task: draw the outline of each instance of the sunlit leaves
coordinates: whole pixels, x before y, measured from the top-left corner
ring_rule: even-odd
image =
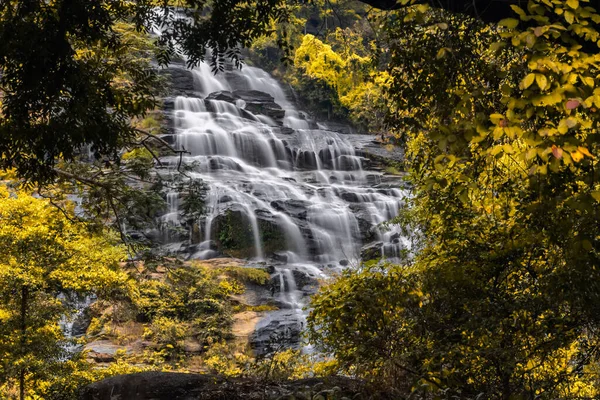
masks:
[[[514,18],[509,18],[501,20],[498,24],[500,26],[505,27],[509,29],[513,29],[517,27],[519,23],[519,20]]]
[[[589,277],[598,277],[598,208],[600,176],[596,159],[600,92],[598,82],[598,26],[600,16],[583,2],[531,0],[525,9],[513,5],[516,16],[490,28],[447,15],[448,28],[443,35],[424,29],[442,20],[435,9],[420,22],[408,21],[393,26],[398,30],[391,50],[393,67],[390,95],[399,112],[391,118],[408,139],[407,159],[415,189],[414,207],[426,239],[415,263],[423,268],[426,283],[439,307],[432,312],[426,332],[445,332],[423,346],[424,359],[410,367],[434,366],[418,370],[446,384],[494,398],[510,398],[506,391],[500,396],[499,374],[512,386],[510,396],[535,397],[560,386],[559,398],[572,398],[579,393],[596,393],[593,383],[574,373],[571,366],[585,354],[588,340],[596,341],[595,335],[589,335],[584,320],[596,327],[600,324],[591,298],[598,299],[599,285]],[[438,57],[441,48],[452,48],[452,57]],[[536,394],[530,393],[522,378],[538,388]],[[550,336],[554,348],[541,345]],[[594,364],[584,361],[586,368]]]
[[[536,75],[532,73],[529,73],[524,79],[522,83],[524,88],[525,89],[529,88],[534,82],[536,78]]]
[[[127,276],[119,270],[119,263],[125,256],[123,249],[114,245],[111,239],[87,230],[85,225],[71,221],[72,211],[69,205],[63,212],[46,201],[35,198],[25,192],[9,192],[5,186],[0,186],[0,314],[3,320],[0,326],[0,377],[3,382],[16,379],[21,372],[27,373],[27,382],[53,375],[53,370],[65,357],[65,338],[59,324],[60,318],[70,318],[73,311],[72,300],[87,294],[103,295],[128,290]]]

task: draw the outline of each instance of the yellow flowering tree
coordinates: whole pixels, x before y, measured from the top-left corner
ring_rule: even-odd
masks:
[[[323,99],[330,101],[329,114],[342,114],[346,110],[351,121],[362,128],[377,131],[382,129],[382,123],[386,110],[386,105],[383,92],[387,85],[389,77],[388,73],[375,68],[374,61],[364,43],[365,39],[362,35],[348,28],[344,29],[338,28],[327,37],[325,42],[312,35],[308,34],[303,37],[301,45],[296,49],[294,63],[297,73],[291,80],[293,85],[300,88],[301,92],[308,92],[305,88],[312,84],[322,89],[316,93],[322,103]]]
[[[59,324],[61,318],[69,317],[73,311],[67,299],[94,293],[100,295],[112,293],[123,288],[128,277],[119,270],[119,263],[125,255],[122,247],[113,245],[113,241],[99,234],[86,230],[85,224],[72,222],[68,215],[42,200],[23,192],[13,192],[0,186],[0,381],[4,382],[2,396],[14,396],[23,399],[28,393],[28,388],[37,384],[42,380],[50,380],[66,358],[65,347],[67,341]]]

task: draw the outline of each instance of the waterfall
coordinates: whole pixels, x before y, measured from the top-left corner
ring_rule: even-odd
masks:
[[[187,177],[204,181],[208,189],[205,201],[205,215],[197,222],[202,234],[201,242],[191,246],[182,242],[180,247],[191,259],[206,259],[228,254],[227,246],[233,241],[237,244],[236,253],[254,261],[276,261],[275,279],[279,282],[278,300],[281,309],[259,323],[258,330],[277,322],[287,329],[303,329],[305,322],[305,289],[299,286],[294,275],[300,273],[316,279],[360,262],[361,246],[373,242],[380,243],[381,254],[388,258],[397,258],[410,244],[394,225],[385,230],[380,225],[397,216],[406,194],[391,184],[385,185],[382,170],[369,168],[368,162],[356,148],[372,141],[370,136],[343,134],[326,129],[326,125],[311,120],[290,101],[279,83],[263,70],[251,67],[214,76],[207,65],[201,64],[192,71],[194,87],[186,92],[195,93],[198,97],[179,96],[173,99],[169,119],[172,130],[164,139],[189,152],[181,161],[188,167]],[[167,226],[178,225],[180,197],[177,193],[167,193],[168,212],[161,218]],[[163,164],[175,167],[179,162],[179,157],[162,157]],[[166,235],[165,239],[170,249],[179,238]]]

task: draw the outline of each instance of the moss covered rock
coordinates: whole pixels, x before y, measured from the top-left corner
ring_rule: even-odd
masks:
[[[220,215],[213,221],[211,234],[215,239],[219,251],[227,255],[238,258],[249,258],[257,256],[255,237],[253,227],[250,218],[243,212],[239,210],[230,210]],[[276,220],[267,215],[259,216],[256,222],[259,234],[260,244],[264,255],[268,255],[287,249],[285,235],[276,221]]]

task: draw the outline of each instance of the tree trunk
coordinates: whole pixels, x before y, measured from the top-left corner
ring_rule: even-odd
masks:
[[[20,342],[21,346],[21,350],[24,351],[26,346],[26,331],[27,327],[26,320],[27,311],[28,295],[28,290],[27,286],[23,286],[21,290],[21,308],[20,312],[21,332]],[[20,371],[19,382],[19,396],[20,400],[25,400],[25,378],[26,370],[25,366],[22,366]]]

